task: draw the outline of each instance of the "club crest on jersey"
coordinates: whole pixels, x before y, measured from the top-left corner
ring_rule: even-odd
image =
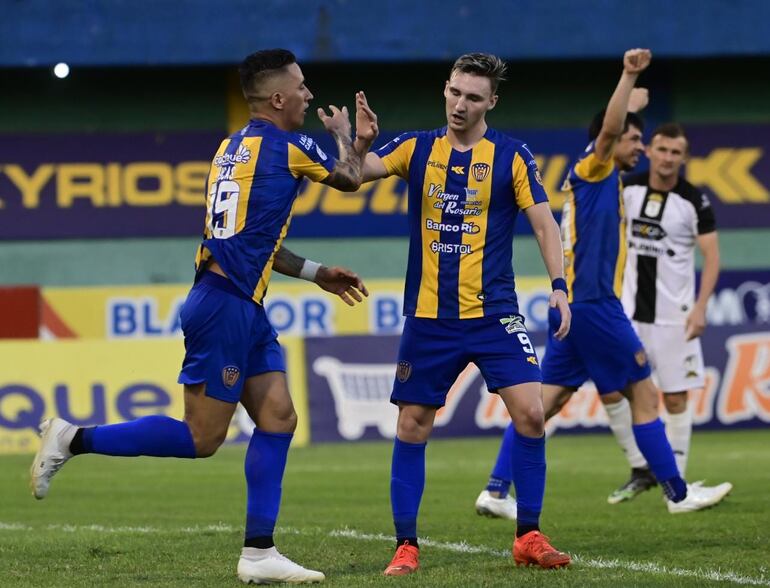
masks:
[[[647,363],[647,358],[646,353],[644,349],[640,349],[635,353],[634,357],[638,365],[641,367],[645,366]]]
[[[488,176],[491,169],[491,165],[484,163],[476,163],[471,166],[471,172],[475,180],[479,182],[483,181]]]
[[[510,317],[504,317],[499,319],[501,324],[505,327],[506,333],[511,334],[518,332],[526,332],[526,328],[522,317],[518,315],[511,315]]]
[[[402,360],[398,362],[396,375],[399,382],[403,383],[407,381],[411,375],[412,371],[412,366],[410,362]]]
[[[238,381],[240,376],[240,371],[238,367],[234,366],[225,366],[222,371],[222,377],[223,383],[226,388],[230,389],[234,387]]]
[[[663,195],[656,193],[651,193],[648,198],[644,211],[644,216],[650,218],[657,218],[661,212],[663,200]]]

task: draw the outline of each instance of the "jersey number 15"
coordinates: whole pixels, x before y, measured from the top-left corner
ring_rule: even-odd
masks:
[[[211,185],[208,214],[209,224],[208,228],[214,239],[226,239],[234,235],[236,231],[237,211],[240,189],[239,183],[232,180],[221,180]]]

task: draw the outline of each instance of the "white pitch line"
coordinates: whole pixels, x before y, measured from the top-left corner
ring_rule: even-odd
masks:
[[[721,572],[713,570],[691,570],[679,568],[672,568],[653,563],[625,561],[615,559],[589,558],[573,554],[573,561],[587,567],[601,569],[623,569],[640,572],[722,582],[730,582],[743,585],[770,586],[770,580],[745,576],[732,572]],[[498,557],[511,558],[510,551],[500,551],[488,547],[471,545],[464,542],[460,543],[446,543],[420,538],[420,544],[454,552],[476,554],[485,554]],[[371,541],[381,541],[394,542],[393,537],[380,534],[368,534],[349,529],[331,531],[328,535]]]
[[[674,568],[652,563],[628,561],[615,559],[591,558],[573,554],[573,561],[582,566],[598,569],[621,569],[639,572],[718,582],[729,582],[741,585],[770,587],[770,580],[763,577],[757,578],[726,571]],[[142,526],[125,526],[113,527],[95,524],[89,525],[75,525],[51,524],[41,527],[46,530],[68,532],[91,532],[111,534],[171,534],[175,533],[196,534],[207,532],[228,533],[241,532],[243,528],[221,523],[172,528]],[[393,537],[388,535],[366,533],[347,528],[337,529],[327,532],[319,528],[311,532],[307,529],[279,528],[277,532],[298,535],[310,535],[325,534],[331,538],[339,537],[365,541],[394,542]],[[425,546],[458,553],[473,554],[482,554],[500,558],[511,558],[510,551],[494,549],[489,547],[469,544],[465,542],[456,543],[435,541],[428,538],[421,538],[420,543]],[[36,531],[35,527],[21,523],[7,523],[0,521],[0,531],[16,531],[27,532]]]

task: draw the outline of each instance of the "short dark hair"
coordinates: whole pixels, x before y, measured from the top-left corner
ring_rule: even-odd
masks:
[[[456,71],[487,77],[490,81],[493,95],[496,91],[499,83],[506,80],[507,66],[503,60],[495,55],[482,53],[468,53],[460,57],[455,61],[451,70],[450,75]]]
[[[593,141],[597,138],[603,125],[606,110],[605,108],[593,117],[588,130],[589,140]],[[628,131],[629,126],[633,126],[642,131],[644,130],[644,120],[636,113],[628,112],[626,116],[623,132],[624,133]]]
[[[247,56],[239,66],[239,72],[241,87],[245,97],[248,99],[250,92],[263,81],[289,65],[296,62],[296,57],[290,50],[280,49],[268,49],[258,51]]]
[[[671,122],[660,124],[654,131],[651,136],[650,141],[656,136],[660,135],[669,138],[684,138],[687,146],[687,151],[689,151],[689,140],[683,127],[679,123]]]

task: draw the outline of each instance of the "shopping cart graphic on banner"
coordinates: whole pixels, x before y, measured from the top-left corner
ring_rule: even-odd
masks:
[[[397,407],[389,402],[396,368],[395,364],[364,364],[344,363],[332,357],[320,356],[312,363],[315,373],[326,378],[334,400],[337,417],[338,433],[347,440],[356,440],[362,437],[367,426],[375,426],[382,436],[388,438],[395,438],[398,412]]]

